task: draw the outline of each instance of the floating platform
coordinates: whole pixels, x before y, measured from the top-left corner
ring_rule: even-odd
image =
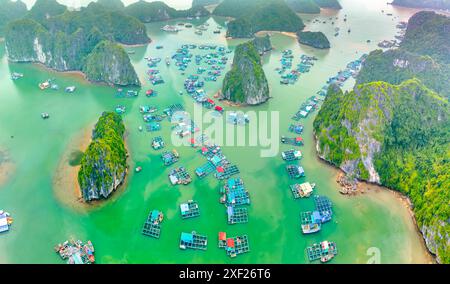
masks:
[[[228,223],[229,225],[238,224],[248,223],[248,209],[246,208],[237,208],[230,206],[227,207]]]
[[[206,250],[207,248],[207,238],[208,237],[197,234],[194,230],[192,233],[188,233],[182,232],[181,234],[179,247],[184,250],[188,249],[199,250]]]
[[[310,184],[309,182],[305,182],[307,183],[290,185],[291,190],[294,196],[294,199],[296,199],[308,197],[312,194],[314,187],[315,189],[315,184]]]
[[[189,200],[189,201],[180,205],[181,215],[182,218],[185,219],[192,218],[200,216],[200,213],[198,203],[192,200]]]
[[[162,137],[160,136],[153,138],[152,143],[152,148],[155,150],[159,150],[164,148],[165,147],[165,143]]]
[[[302,158],[302,154],[301,151],[292,149],[291,150],[285,151],[281,153],[283,160],[287,161],[291,161],[300,160]]]
[[[289,127],[289,132],[295,133],[296,134],[300,134],[302,133],[304,128],[303,125],[299,124],[291,124]]]
[[[281,142],[281,143],[294,146],[302,146],[304,145],[303,138],[301,137],[294,137],[294,138],[282,136],[280,140]]]
[[[228,206],[250,205],[249,193],[245,188],[242,178],[232,178],[228,179],[227,183],[224,187],[222,191],[223,195],[220,201]]]
[[[75,241],[71,239],[70,241],[66,241],[62,244],[55,245],[55,251],[63,260],[67,260],[67,264],[91,264],[95,263],[95,258],[94,254],[95,250],[93,245],[91,241],[87,241],[86,245],[80,240]]]
[[[0,233],[9,231],[10,229],[11,224],[12,226],[13,220],[9,213],[5,212],[2,210],[0,210]]]
[[[156,122],[152,122],[146,125],[146,127],[147,131],[150,132],[155,132],[161,130],[161,127],[160,123]]]
[[[184,107],[180,104],[173,104],[167,107],[167,108],[163,110],[163,113],[167,115],[169,117],[171,117],[174,113],[179,112],[180,112],[184,111]]]
[[[165,166],[169,166],[174,164],[179,161],[179,156],[178,152],[175,149],[170,152],[166,151],[161,154],[161,159],[162,159]]]
[[[301,220],[301,225],[302,233],[305,234],[310,234],[315,233],[321,230],[321,223],[322,225],[320,213],[317,211],[313,211],[315,212],[301,212],[300,216]]]
[[[306,248],[306,253],[309,260],[310,262],[315,261],[320,259],[322,263],[327,262],[333,258],[337,255],[337,247],[335,243],[333,242],[324,241],[319,244],[316,243]]]
[[[241,235],[243,236],[239,236],[232,238],[228,238],[226,241],[226,245],[224,248],[228,256],[232,257],[233,258],[241,254],[247,253],[250,252],[249,242],[248,239],[247,235]]]
[[[287,165],[286,168],[288,175],[290,179],[298,179],[305,176],[305,174],[304,170],[301,166],[297,165]]]
[[[239,168],[235,165],[228,165],[224,167],[218,167],[217,169],[216,178],[220,180],[227,179],[228,179],[234,175],[238,175],[240,172]]]
[[[314,201],[316,210],[321,214],[322,218],[322,223],[327,222],[331,220],[333,214],[332,209],[332,202],[325,196],[321,196],[318,195],[314,196]]]
[[[178,167],[180,168],[176,168],[170,171],[169,175],[169,179],[173,186],[174,185],[186,185],[192,182],[191,176],[189,174],[186,169],[187,168],[182,167]]]
[[[142,232],[143,235],[159,239],[160,238],[161,226],[160,226],[162,222],[164,217],[163,213],[157,210],[153,210],[149,215],[143,227]]]
[[[211,163],[213,162],[208,161],[207,163],[202,166],[197,168],[195,171],[196,175],[201,179],[204,178],[216,170],[216,167]]]

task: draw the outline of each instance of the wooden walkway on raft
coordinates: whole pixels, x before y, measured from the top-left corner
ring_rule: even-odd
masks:
[[[225,248],[227,255],[233,258],[241,254],[247,253],[250,252],[249,242],[248,239],[247,235],[242,235],[244,236],[240,236],[232,238],[234,245],[234,247],[230,247],[227,239],[227,245]]]

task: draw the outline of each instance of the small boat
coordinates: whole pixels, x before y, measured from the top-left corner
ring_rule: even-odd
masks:
[[[222,32],[220,30],[216,30],[212,32],[215,34],[219,34]]]
[[[21,73],[13,72],[11,76],[11,79],[14,80],[15,80],[19,79],[23,77],[23,74]]]
[[[321,257],[321,262],[324,263],[328,262],[335,257],[334,256],[333,254],[328,254],[326,255]]]
[[[162,49],[163,49],[163,46],[159,45],[155,47],[157,48],[155,49],[159,49],[157,50]]]
[[[140,166],[136,168],[135,171],[136,173],[140,173],[142,171],[142,167]]]
[[[49,119],[50,117],[48,113],[41,113],[41,117],[44,119]]]
[[[50,88],[51,85],[50,84],[49,80],[46,81],[41,83],[40,82],[39,87],[42,91],[43,90]]]
[[[75,86],[69,86],[65,88],[65,92],[67,93],[71,93],[75,92],[76,88]]]
[[[141,126],[139,126],[138,129],[141,133],[143,131],[143,127]]]

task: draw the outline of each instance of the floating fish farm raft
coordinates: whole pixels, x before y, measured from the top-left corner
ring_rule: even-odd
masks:
[[[227,207],[230,206],[249,205],[250,203],[249,192],[245,188],[242,178],[232,178],[227,181],[225,186],[221,190],[221,194],[223,194],[220,200],[222,203],[227,205]]]
[[[169,166],[175,164],[179,159],[180,158],[178,153],[175,149],[170,152],[166,151],[161,154],[161,158],[165,166]]]
[[[303,125],[297,124],[290,124],[289,128],[289,132],[295,133],[296,134],[300,134],[302,133],[304,128]]]
[[[184,250],[188,249],[199,250],[206,250],[207,248],[207,237],[205,236],[200,235],[195,232],[189,233],[182,232],[181,234],[179,247]]]
[[[317,211],[313,211],[315,212],[302,212],[300,215],[301,221],[301,225],[302,233],[304,234],[308,234],[315,233],[321,230],[322,219],[319,212]]]
[[[281,153],[283,160],[287,161],[291,161],[300,160],[302,156],[302,155],[301,151],[292,149],[291,150],[285,151]]]
[[[322,223],[326,222],[331,220],[333,214],[332,209],[332,203],[326,196],[322,196],[316,195],[315,197],[314,195],[314,200],[316,211],[317,211],[321,214],[322,218]]]
[[[172,169],[169,174],[169,179],[172,185],[187,185],[192,182],[191,176],[189,174],[186,169],[187,168],[181,167],[173,169]]]
[[[233,238],[227,238],[227,236],[225,232],[220,232],[218,238],[219,239],[218,243],[218,247],[221,248],[225,249],[227,255],[233,258],[241,254],[245,253],[250,252],[249,242],[248,239],[247,235],[238,236]]]
[[[0,210],[0,233],[9,231],[11,226],[13,222],[13,220],[9,213],[2,210]]]
[[[146,128],[149,133],[150,132],[155,132],[161,130],[161,124],[157,122],[151,122],[146,125]]]
[[[207,163],[199,167],[195,170],[196,175],[201,179],[207,176],[213,172],[216,171],[216,168],[212,162],[208,161]]]
[[[248,223],[248,209],[246,208],[236,208],[232,206],[228,206],[227,208],[228,224],[232,225],[235,224],[239,224]]]
[[[315,184],[310,184],[309,182],[305,182],[307,183],[290,185],[291,190],[295,199],[303,198],[308,197],[312,194],[314,187],[315,189]]]
[[[200,213],[198,203],[192,200],[189,200],[189,201],[180,205],[181,215],[182,219],[185,219],[192,218],[200,216]]]
[[[167,107],[167,108],[163,110],[163,113],[167,115],[169,118],[173,117],[171,116],[177,112],[184,112],[184,107],[180,104],[173,104]]]
[[[165,143],[162,137],[160,136],[153,138],[152,143],[152,148],[155,150],[159,150],[164,148],[165,147]]]
[[[308,259],[312,262],[320,259],[323,263],[328,261],[336,255],[337,255],[337,247],[335,243],[333,242],[324,241],[319,244],[316,243],[306,248],[306,252]]]
[[[290,179],[298,179],[305,176],[304,168],[298,165],[287,165],[286,168],[288,175]]]
[[[294,146],[303,146],[304,144],[303,139],[300,137],[295,137],[293,138],[282,136],[280,142],[281,140],[281,143]]]
[[[85,245],[81,240],[76,241],[70,240],[72,241],[66,241],[62,244],[58,244],[55,248],[55,252],[60,255],[63,260],[67,260],[67,264],[91,264],[95,263],[95,259],[94,255],[95,249],[90,240]]]
[[[143,235],[159,239],[160,238],[161,226],[160,226],[162,222],[164,217],[163,213],[157,210],[153,210],[149,215],[143,227],[142,232]]]
[[[210,174],[210,173],[215,172],[215,177],[220,180],[228,179],[235,175],[238,175],[240,172],[239,168],[235,165],[232,165],[223,154],[221,148],[215,145],[209,146],[203,146],[200,151],[203,156],[208,160],[208,163],[196,169],[196,174],[201,178],[203,178]],[[214,170],[212,169],[214,166]]]

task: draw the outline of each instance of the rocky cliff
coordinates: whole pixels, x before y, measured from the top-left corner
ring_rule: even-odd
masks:
[[[269,98],[269,89],[267,80],[263,69],[261,65],[261,58],[257,50],[251,41],[250,42],[244,43],[236,47],[232,68],[226,75],[223,83],[222,92],[223,98],[236,103],[250,105],[257,105],[266,102]]]
[[[90,201],[108,198],[124,181],[127,173],[127,153],[123,139],[125,128],[120,116],[111,112],[104,112],[100,118],[93,131],[91,143],[83,156],[78,176],[78,180],[84,200],[88,202]]]
[[[83,69],[87,79],[94,82],[101,82],[109,84],[122,86],[133,85],[140,86],[140,82],[127,54],[123,48],[117,44],[107,41],[101,41],[95,48],[86,58],[86,63]]]
[[[350,176],[389,187],[406,194],[413,203],[416,219],[430,251],[437,255],[437,262],[450,263],[450,209],[448,205],[450,201],[450,150],[450,110],[448,101],[426,87],[419,80],[413,79],[396,86],[385,82],[373,82],[356,86],[353,91],[344,94],[337,86],[331,86],[326,99],[314,123],[314,129],[317,140],[317,149],[320,156],[341,169]]]
[[[315,48],[322,49],[326,49],[330,48],[330,43],[327,37],[321,32],[312,32],[306,31],[308,32],[304,32],[298,31],[300,32],[297,32],[298,41],[302,44],[314,47]]]
[[[262,55],[272,50],[273,49],[269,35],[267,35],[263,37],[255,37],[252,42],[259,54]]]
[[[96,49],[96,53],[91,57],[87,66],[87,58],[103,40],[128,44],[136,44],[149,42],[145,26],[137,20],[120,12],[105,11],[100,4],[93,3],[79,11],[68,12],[47,18],[38,20],[29,17],[9,23],[6,30],[5,39],[6,52],[9,60],[15,62],[30,62],[39,63],[58,71],[82,71],[89,70],[88,79],[105,82],[109,84],[130,85],[139,85],[136,75],[127,55],[120,51],[119,47],[110,49],[100,48]],[[108,52],[114,51],[113,61],[108,58],[111,54],[98,55],[100,51]],[[94,65],[93,58],[103,59]],[[101,76],[93,70],[101,72]],[[109,61],[108,65],[104,61]],[[45,2],[36,2],[41,4]]]

